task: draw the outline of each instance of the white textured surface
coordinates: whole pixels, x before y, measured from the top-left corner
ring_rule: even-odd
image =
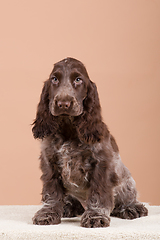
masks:
[[[111,217],[111,223],[110,227],[106,228],[88,229],[80,227],[80,218],[62,219],[62,223],[58,225],[42,226],[32,225],[32,218],[34,214],[42,206],[0,206],[0,239],[11,240],[24,239],[31,240],[37,239],[48,240],[53,239],[58,240],[62,239],[71,240],[77,239],[90,240],[101,240],[105,239],[108,240],[128,239],[126,240],[135,239],[152,239],[160,239],[160,206],[150,206],[146,205],[149,211],[149,216],[132,220],[124,220],[116,218]]]

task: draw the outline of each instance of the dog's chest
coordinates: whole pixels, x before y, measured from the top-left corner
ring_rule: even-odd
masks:
[[[59,161],[61,168],[62,172],[61,173],[64,186],[68,191],[68,192],[76,195],[77,194],[81,194],[81,192],[85,191],[89,184],[89,172],[91,167],[90,160],[92,156],[92,151],[91,153],[90,149],[83,145],[79,146],[72,146],[74,145],[69,142],[65,142],[58,151],[59,157]]]

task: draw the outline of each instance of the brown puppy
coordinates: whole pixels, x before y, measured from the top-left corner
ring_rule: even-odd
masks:
[[[107,227],[110,223],[110,215],[126,219],[132,219],[147,215],[148,211],[143,204],[137,201],[137,192],[135,187],[135,183],[129,171],[123,164],[120,157],[118,147],[113,136],[110,133],[106,125],[102,122],[101,111],[96,85],[90,80],[87,72],[83,64],[78,60],[71,58],[67,58],[55,64],[49,78],[44,84],[37,112],[36,118],[33,124],[33,133],[35,138],[42,139],[41,148],[41,169],[43,173],[41,178],[43,182],[42,199],[44,206],[35,215],[33,219],[33,224],[56,224],[60,223],[62,217],[73,217],[82,214],[81,222],[81,226],[90,228],[93,227]]]

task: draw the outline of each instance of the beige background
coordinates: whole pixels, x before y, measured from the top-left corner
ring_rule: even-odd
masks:
[[[43,84],[50,74],[54,63],[68,56],[74,57],[82,61],[87,67],[90,77],[97,85],[99,92],[104,120],[115,137],[118,143],[122,159],[125,164],[130,170],[137,184],[137,188],[140,194],[139,200],[153,204],[160,204],[160,102],[160,0],[51,0],[21,0],[7,0],[0,3],[0,119],[0,149],[0,204],[39,204],[41,199],[41,186],[39,164],[39,142],[33,139],[30,125],[35,117],[36,109]]]

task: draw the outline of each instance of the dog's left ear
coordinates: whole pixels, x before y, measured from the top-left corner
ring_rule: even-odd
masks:
[[[58,124],[55,118],[51,113],[49,110],[49,94],[50,84],[50,80],[47,80],[44,84],[41,95],[39,105],[38,103],[36,118],[34,122],[33,121],[33,126],[32,131],[35,139],[36,138],[42,139],[45,137],[50,135],[50,134],[55,132],[58,127]]]
[[[88,143],[93,143],[98,142],[103,138],[105,129],[105,125],[102,121],[101,112],[101,108],[98,95],[97,88],[95,84],[91,81],[89,83],[88,89],[87,96],[84,100],[83,105],[84,109],[83,114],[79,116],[77,122],[76,121],[77,130],[79,137],[82,141],[84,141]]]

